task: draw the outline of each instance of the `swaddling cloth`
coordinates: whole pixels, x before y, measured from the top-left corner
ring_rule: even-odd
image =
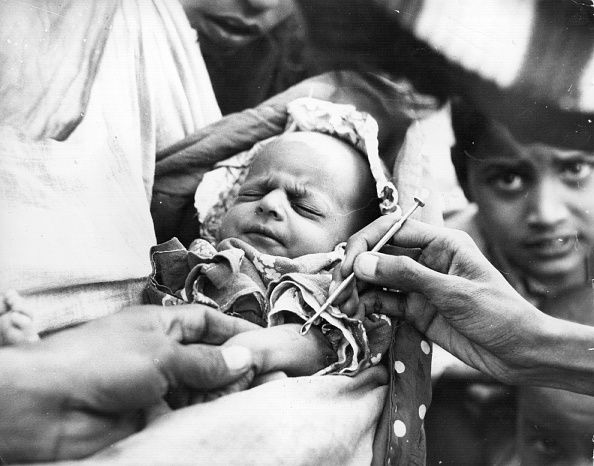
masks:
[[[287,320],[304,322],[316,312],[328,296],[328,289],[331,279],[331,269],[343,258],[343,249],[341,245],[331,252],[311,254],[292,259],[263,254],[239,239],[231,238],[222,241],[216,249],[205,240],[196,240],[187,251],[176,239],[154,247],[151,252],[153,267],[148,293],[150,301],[156,304],[171,305],[189,303],[201,303],[264,326],[282,325]],[[391,321],[386,316],[371,316],[362,321],[348,317],[337,309],[333,308],[316,323],[329,342],[337,355],[338,360],[317,374],[338,374],[353,375],[370,366],[378,363],[389,347],[391,335]],[[238,311],[234,304],[250,300],[251,305]]]

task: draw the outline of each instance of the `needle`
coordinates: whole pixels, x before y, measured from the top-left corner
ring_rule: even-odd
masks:
[[[317,312],[304,323],[300,330],[300,334],[303,335],[307,334],[313,323],[334,301],[342,291],[348,287],[356,276],[352,272],[334,291],[328,298]],[[410,210],[394,223],[371,250],[371,252],[378,252],[401,228],[405,222],[416,210],[416,209],[425,205],[423,201],[415,197],[415,205]]]

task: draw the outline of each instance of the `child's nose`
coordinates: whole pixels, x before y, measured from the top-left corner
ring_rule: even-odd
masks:
[[[247,7],[259,12],[264,11],[270,10],[279,6],[280,0],[243,0]]]
[[[533,191],[527,196],[530,196],[528,205],[527,220],[529,225],[536,227],[553,227],[564,222],[568,217],[569,213],[569,209],[565,200],[563,187],[553,180],[544,180],[535,186]]]
[[[279,221],[284,219],[285,215],[285,204],[287,201],[286,196],[282,190],[273,190],[261,198],[256,210],[256,215],[269,217]]]

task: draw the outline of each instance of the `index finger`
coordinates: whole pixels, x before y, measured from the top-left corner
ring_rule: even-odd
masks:
[[[394,215],[387,215],[379,218],[355,234],[348,240],[345,252],[345,257],[342,264],[341,271],[343,277],[347,276],[352,272],[354,262],[357,256],[362,253],[371,250],[397,219]],[[412,219],[408,219],[403,225],[401,229],[392,237],[391,244],[405,248],[417,248],[424,249],[432,242],[444,236],[444,229]]]
[[[163,324],[167,334],[181,343],[203,343],[217,345],[222,344],[235,335],[260,328],[259,326],[245,320],[227,315],[210,307],[198,304],[193,305],[171,306],[163,308],[159,314],[159,318]]]

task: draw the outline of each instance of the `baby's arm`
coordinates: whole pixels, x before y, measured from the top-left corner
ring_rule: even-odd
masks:
[[[313,327],[304,337],[299,334],[302,323],[296,324],[290,323],[268,328],[264,328],[242,333],[228,340],[223,346],[242,346],[251,350],[255,367],[238,381],[226,387],[211,392],[194,394],[191,400],[192,404],[208,401],[249,388],[255,381],[259,384],[281,377],[311,375],[328,366],[336,360],[336,355],[329,343],[318,328]]]
[[[254,356],[257,374],[264,374],[275,371],[281,371],[290,376],[300,376],[311,375],[328,366],[336,360],[336,355],[327,339],[322,334],[320,330],[314,327],[303,337],[299,332],[303,323],[291,323],[268,328],[264,328],[239,334],[227,341],[224,345],[235,346],[244,346],[251,350]]]

